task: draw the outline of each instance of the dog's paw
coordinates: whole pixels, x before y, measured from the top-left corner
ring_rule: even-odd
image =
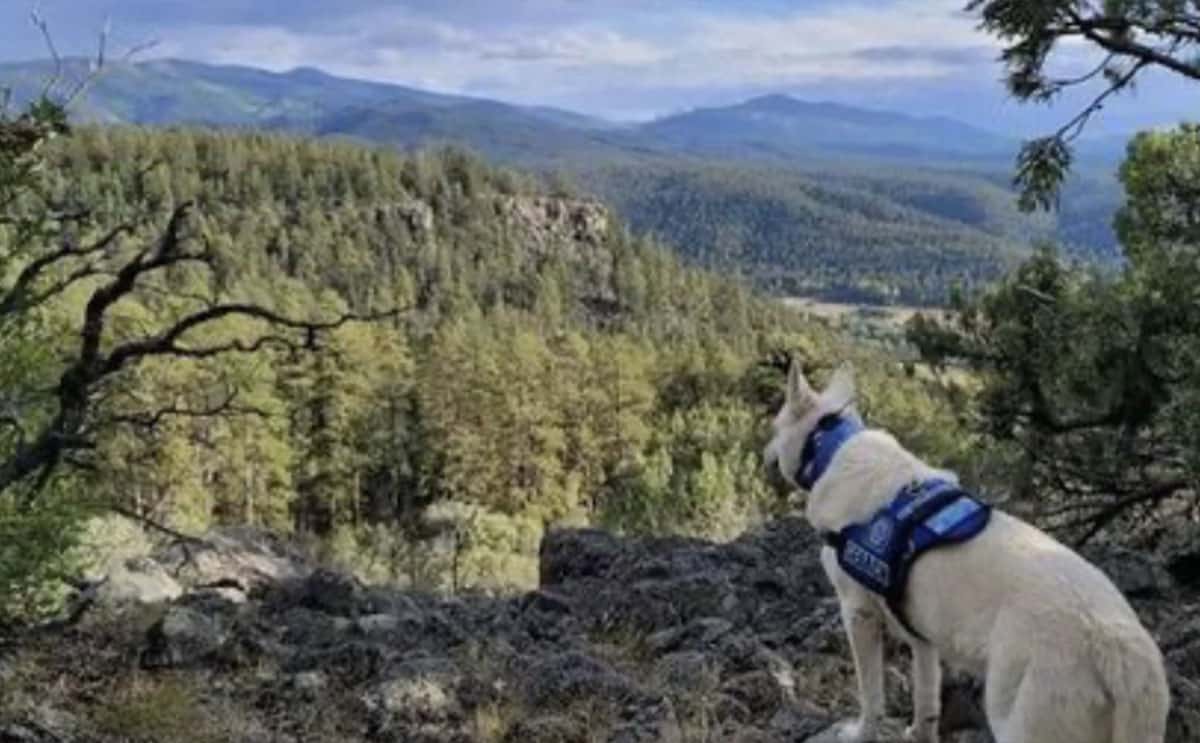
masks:
[[[915,723],[906,728],[904,732],[903,740],[910,743],[939,743],[939,735],[936,721],[931,723]]]
[[[875,743],[878,736],[878,725],[861,719],[842,721],[836,727],[836,740],[840,743]]]

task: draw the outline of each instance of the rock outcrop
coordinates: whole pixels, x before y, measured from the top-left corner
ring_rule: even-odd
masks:
[[[783,519],[723,546],[687,539],[620,539],[595,530],[552,531],[542,542],[540,589],[521,596],[427,596],[365,586],[346,575],[316,567],[282,541],[251,530],[228,532],[124,566],[127,573],[156,577],[144,589],[123,589],[80,625],[60,634],[23,639],[0,653],[0,742],[158,740],[511,742],[610,741],[621,743],[703,741],[818,743],[831,738],[831,725],[855,712],[853,669],[836,608],[817,561],[818,544],[810,529],[797,519]],[[1101,550],[1090,555],[1120,583],[1158,637],[1169,663],[1174,700],[1169,743],[1200,740],[1200,593],[1181,584],[1163,562],[1126,552]],[[951,676],[944,691],[943,740],[955,743],[989,742],[976,683]],[[887,678],[892,726],[899,736],[909,699],[904,654],[893,646]]]

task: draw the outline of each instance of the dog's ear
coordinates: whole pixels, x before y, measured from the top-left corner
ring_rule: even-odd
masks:
[[[841,410],[852,406],[855,402],[857,394],[854,367],[848,362],[843,362],[831,377],[821,397],[824,405],[831,410]]]
[[[793,411],[802,412],[810,408],[816,397],[809,383],[801,370],[798,362],[794,361],[790,364],[787,386],[787,404]]]

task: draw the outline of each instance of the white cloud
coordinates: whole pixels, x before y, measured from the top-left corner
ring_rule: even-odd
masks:
[[[551,104],[615,117],[642,117],[703,105],[717,105],[768,92],[792,92],[798,95],[964,116],[989,126],[997,115],[1047,115],[1005,104],[996,41],[977,29],[976,20],[961,12],[965,0],[829,0],[783,3],[670,0],[352,0],[339,15],[330,13],[323,0],[290,0],[274,14],[265,11],[277,0],[259,0],[264,6],[250,16],[218,12],[172,25],[156,54],[280,69],[313,65],[337,74],[526,103]],[[1066,69],[1076,69],[1090,58],[1086,47],[1066,49]],[[211,0],[221,7],[245,7],[240,0]]]
[[[395,6],[353,13],[319,31],[271,26],[192,26],[168,48],[171,52],[218,62],[251,64],[277,69],[303,65],[320,66],[334,72],[458,92],[486,93],[519,101],[579,100],[598,88],[614,90],[780,88],[858,80],[916,81],[979,73],[978,69],[964,70],[964,61],[987,56],[979,52],[986,40],[958,10],[961,0],[897,0],[886,6],[842,3],[781,14],[750,14],[676,3],[622,7],[623,13],[562,17],[548,12],[549,21],[528,12],[506,22],[454,20]],[[664,102],[662,108],[676,107],[677,101]],[[572,7],[559,1],[553,7]]]

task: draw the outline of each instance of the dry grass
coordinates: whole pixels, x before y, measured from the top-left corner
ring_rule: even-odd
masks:
[[[178,678],[148,677],[138,673],[111,690],[109,697],[91,709],[89,717],[98,733],[133,743],[168,741],[183,743],[216,743],[234,738],[228,728],[229,719],[217,719],[200,701],[200,690],[194,684]]]

